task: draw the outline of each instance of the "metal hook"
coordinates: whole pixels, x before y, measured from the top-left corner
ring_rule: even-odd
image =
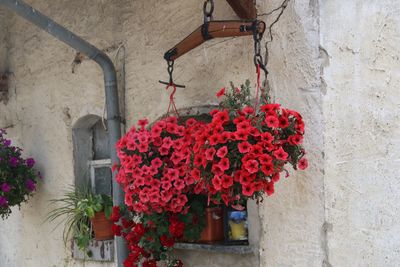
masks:
[[[185,88],[185,86],[183,85],[179,85],[174,83],[173,78],[174,62],[175,61],[170,60],[168,62],[167,60],[168,68],[167,66],[167,71],[169,75],[169,82],[166,82],[159,80],[159,83],[167,85],[175,85],[175,87],[181,88]]]

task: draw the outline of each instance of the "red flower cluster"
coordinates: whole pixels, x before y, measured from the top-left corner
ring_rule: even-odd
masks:
[[[113,209],[111,217],[114,223],[113,228],[117,236],[122,236],[125,240],[130,253],[124,263],[124,267],[136,267],[141,266],[156,267],[162,253],[167,263],[168,267],[182,267],[183,265],[181,261],[174,258],[168,254],[171,250],[176,240],[177,240],[183,237],[185,229],[185,225],[181,219],[179,219],[177,214],[170,212],[159,213],[141,216],[138,222],[133,222],[133,218],[127,216],[126,209],[122,213],[117,205]],[[159,229],[159,225],[166,225],[165,229]]]
[[[139,130],[134,127],[123,137],[117,142],[117,152],[121,162],[116,180],[122,185],[125,192],[125,202],[127,206],[132,207],[135,212],[143,212],[147,213],[169,211],[176,213],[182,212],[188,200],[186,194],[191,191],[197,181],[190,173],[189,165],[192,149],[193,138],[192,133],[197,131],[200,125],[196,120],[192,119],[187,120],[185,125],[179,125],[176,117],[168,117],[157,122],[150,128],[146,130],[147,120],[139,120]]]
[[[188,194],[207,195],[209,200],[217,204],[222,203],[240,209],[245,200],[273,194],[275,182],[279,181],[282,171],[289,175],[285,167],[289,163],[296,169],[304,170],[308,165],[302,145],[304,132],[304,123],[300,114],[292,110],[281,108],[279,104],[266,104],[261,106],[259,112],[253,109],[247,100],[250,94],[247,85],[241,89],[233,89],[232,93],[226,95],[224,87],[217,93],[218,97],[227,96],[228,100],[221,104],[223,108],[212,111],[210,121],[206,123],[191,118],[183,125],[174,117],[165,118],[146,128],[148,120],[140,120],[138,129],[134,127],[117,142],[117,152],[122,165],[112,167],[118,169],[117,180],[122,186],[125,192],[125,202],[129,210],[135,212],[141,223],[134,223],[121,217],[119,208],[114,208],[111,218],[113,222],[122,222],[113,226],[114,233],[126,239],[130,252],[129,256],[125,263],[125,267],[145,266],[149,267],[156,266],[156,260],[169,258],[170,266],[182,266],[182,262],[168,257],[175,240],[186,237],[188,233],[185,223],[192,222],[191,227],[196,227],[195,222],[200,220],[194,216],[182,219],[196,205],[189,205]]]
[[[239,200],[256,197],[264,193],[270,195],[274,193],[274,183],[279,180],[280,174],[284,169],[285,164],[290,163],[296,168],[303,169],[307,167],[307,160],[303,158],[304,152],[302,145],[304,130],[304,124],[301,115],[294,111],[281,108],[279,104],[267,104],[262,106],[258,114],[252,107],[246,107],[239,111],[215,110],[211,112],[212,121],[201,126],[200,130],[194,133],[195,142],[193,146],[192,175],[197,182],[194,192],[208,194],[209,198],[216,203],[223,202],[227,205],[233,205]]]

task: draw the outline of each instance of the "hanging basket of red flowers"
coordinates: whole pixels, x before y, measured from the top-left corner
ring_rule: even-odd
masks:
[[[127,240],[130,250],[127,267],[140,263],[149,267],[161,260],[168,262],[168,266],[181,266],[181,262],[173,257],[171,253],[173,244],[179,240],[199,240],[206,221],[198,214],[203,214],[206,204],[199,205],[194,199],[198,196],[205,196],[206,203],[221,204],[241,210],[248,199],[261,199],[274,193],[274,185],[283,173],[288,176],[287,166],[291,165],[295,169],[305,169],[307,164],[303,147],[304,123],[299,112],[283,108],[279,104],[261,103],[260,107],[252,106],[250,95],[250,85],[248,81],[239,88],[232,86],[230,93],[223,89],[218,92],[216,96],[223,97],[219,108],[211,111],[209,115],[201,114],[201,121],[191,117],[185,119],[173,117],[163,118],[147,128],[148,120],[140,120],[138,128],[133,127],[117,144],[117,152],[122,164],[118,168],[117,180],[125,190],[126,213],[128,217],[120,218],[119,211],[114,213],[114,232]],[[136,216],[135,223],[130,216]]]
[[[298,112],[283,108],[279,104],[263,103],[259,109],[251,105],[249,80],[240,88],[236,88],[232,85],[231,92],[226,92],[225,88],[221,89],[216,95],[224,98],[220,104],[220,108],[211,111],[211,122],[200,125],[198,131],[193,133],[194,140],[192,151],[192,174],[198,182],[195,187],[195,193],[208,195],[209,200],[217,204],[221,203],[240,209],[242,204],[248,199],[259,199],[266,195],[274,194],[274,183],[280,179],[281,173],[289,174],[286,167],[289,163],[294,169],[305,169],[308,161],[303,157],[305,152],[302,146],[304,131],[304,123],[301,116]]]

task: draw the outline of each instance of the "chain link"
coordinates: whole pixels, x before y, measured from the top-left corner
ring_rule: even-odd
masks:
[[[162,81],[160,80],[159,82],[168,86],[174,86],[178,88],[185,88],[185,86],[184,85],[180,85],[176,84],[175,83],[173,79],[174,63],[174,61],[172,60],[167,60],[167,71],[169,75],[169,80],[168,82]]]
[[[214,0],[206,0],[204,3],[203,7],[204,19],[204,23],[208,22],[212,20],[212,16],[214,11]]]
[[[253,27],[254,33],[253,31],[254,47],[254,63],[256,67],[259,65],[261,69],[265,72],[265,75],[269,74],[264,63],[263,58],[261,54],[261,41],[263,37],[263,33],[259,31],[260,23],[261,22],[256,20],[254,23]]]
[[[173,75],[174,65],[174,61],[170,60],[172,61],[167,61],[168,66],[167,69],[169,76],[169,83],[172,84],[173,84]]]

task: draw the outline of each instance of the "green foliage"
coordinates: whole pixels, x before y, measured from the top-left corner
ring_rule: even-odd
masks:
[[[251,106],[252,105],[250,92],[251,87],[250,86],[250,81],[246,80],[245,84],[241,84],[240,88],[234,86],[233,82],[230,83],[231,87],[231,88],[230,92],[225,92],[223,101],[221,101],[220,106],[225,109],[232,111],[240,110],[247,106]]]
[[[92,231],[90,219],[94,217],[96,212],[100,212],[104,211],[107,218],[110,218],[113,203],[111,197],[106,195],[94,194],[89,189],[78,189],[73,186],[71,186],[62,198],[50,200],[51,204],[59,206],[55,208],[47,215],[47,220],[51,222],[61,218],[63,219],[57,224],[55,228],[59,226],[61,223],[65,222],[63,233],[64,244],[66,245],[69,239],[72,238],[76,240],[79,249],[84,250],[87,248],[92,237]]]

